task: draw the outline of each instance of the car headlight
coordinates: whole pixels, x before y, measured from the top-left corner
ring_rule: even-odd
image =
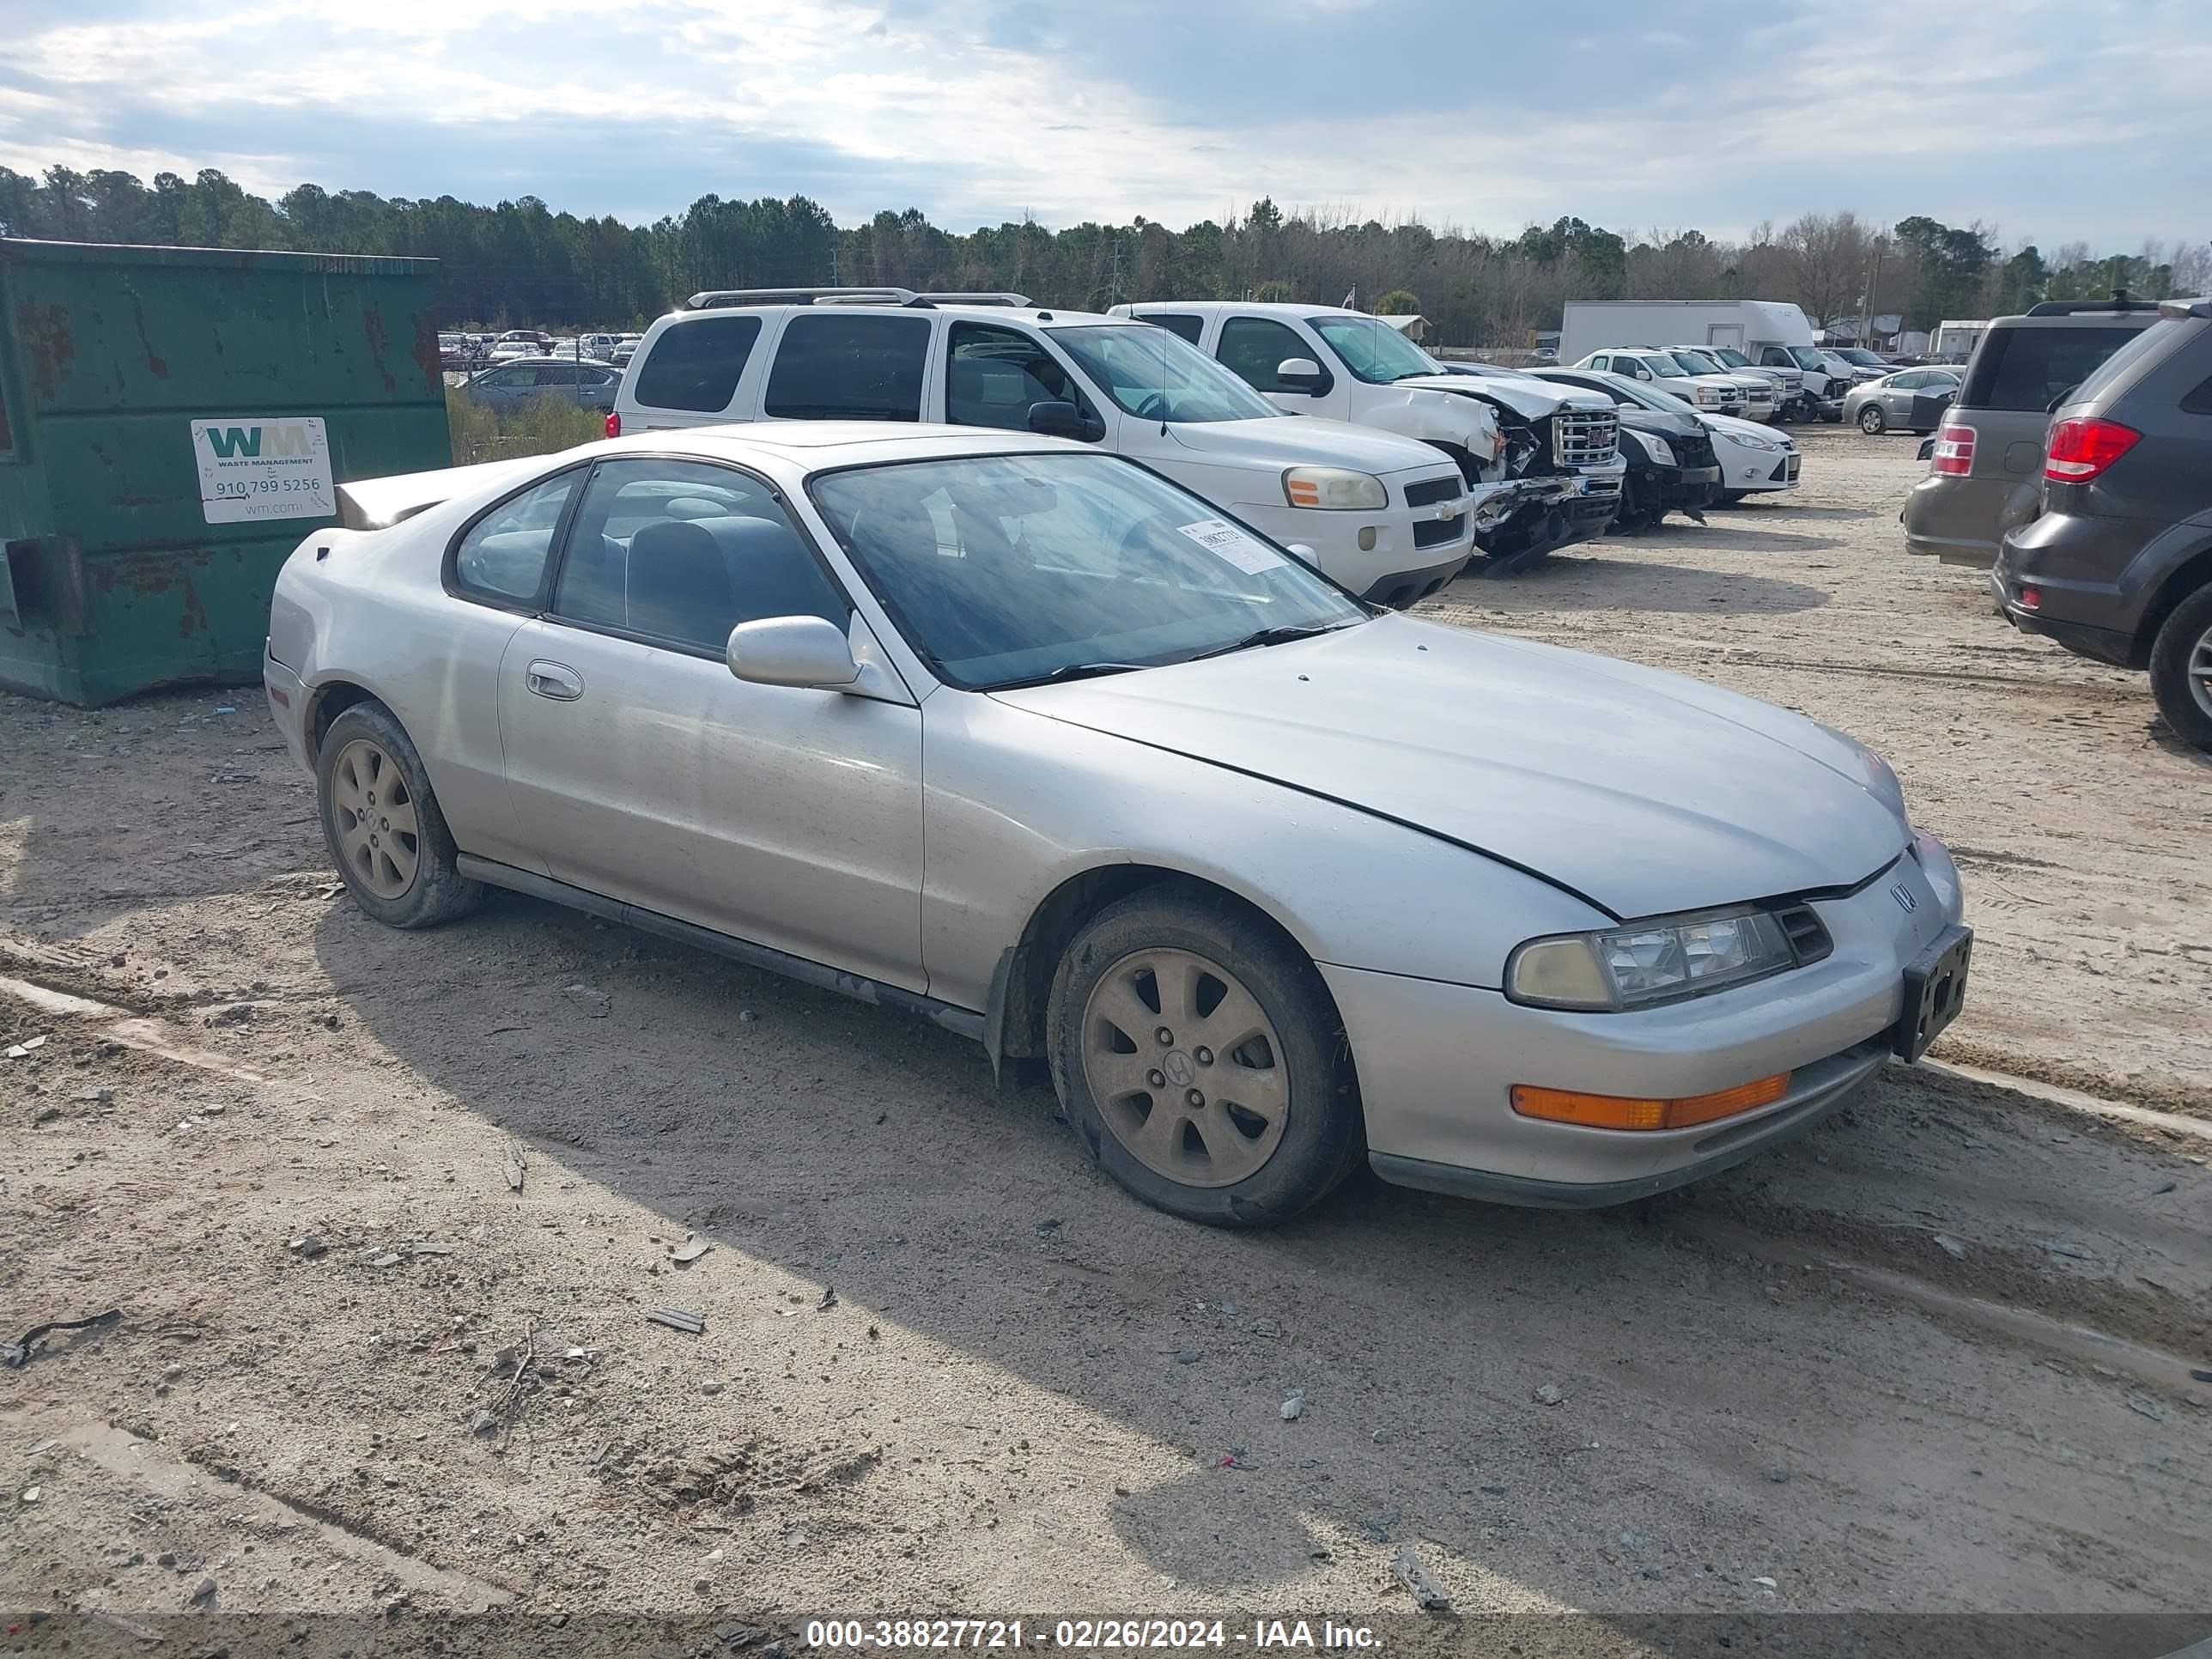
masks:
[[[1638,434],[1639,440],[1647,452],[1650,459],[1656,465],[1674,465],[1675,457],[1672,447],[1657,436],[1647,434]]]
[[[1611,929],[1532,939],[1516,947],[1506,965],[1504,994],[1513,1001],[1540,1007],[1589,1012],[1622,1011],[1658,1004],[1747,983],[1795,967],[1798,958],[1778,920],[1771,913],[1741,906],[1622,924]]]
[[[1711,388],[1703,386],[1695,389],[1696,402],[1701,406],[1711,407],[1719,405],[1723,400],[1721,393]]]
[[[1729,441],[1740,446],[1762,451],[1775,451],[1784,447],[1781,442],[1761,435],[1751,434],[1729,433],[1724,434]]]
[[[1286,501],[1292,507],[1330,510],[1376,510],[1387,507],[1389,497],[1381,480],[1364,472],[1331,466],[1297,466],[1285,471],[1282,483]]]

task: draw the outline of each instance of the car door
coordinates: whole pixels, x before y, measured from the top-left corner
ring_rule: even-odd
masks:
[[[912,990],[924,988],[920,954],[921,729],[919,709],[892,676],[880,696],[740,683],[724,664],[728,632],[739,621],[810,613],[859,629],[844,592],[767,483],[738,468],[689,459],[628,456],[597,464],[569,520],[544,613],[518,630],[501,659],[497,692],[510,799],[548,872],[568,884]]]
[[[1327,405],[1344,376],[1332,368],[1333,354],[1324,354],[1285,324],[1270,317],[1232,313],[1224,317],[1213,354],[1219,362],[1286,412],[1315,415],[1328,414]],[[1323,369],[1328,382],[1320,395],[1285,386],[1277,372],[1282,361],[1301,357],[1316,362]]]
[[[1072,402],[1093,431],[1092,441],[1103,441],[1108,426],[1074,371],[1053,355],[1041,340],[1019,329],[956,319],[947,330],[944,347],[945,418],[952,424],[1029,431],[1030,411],[1040,403]]]

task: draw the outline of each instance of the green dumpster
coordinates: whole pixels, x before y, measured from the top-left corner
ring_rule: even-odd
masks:
[[[0,685],[89,708],[165,683],[258,679],[274,578],[287,555],[311,531],[336,522],[335,483],[450,465],[449,440],[432,305],[434,260],[0,240]]]

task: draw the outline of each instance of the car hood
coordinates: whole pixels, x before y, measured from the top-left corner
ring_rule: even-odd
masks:
[[[1450,464],[1442,453],[1426,443],[1347,422],[1303,416],[1285,415],[1279,417],[1200,422],[1170,422],[1168,430],[1182,446],[1198,453],[1281,465],[1337,465],[1380,475],[1419,467],[1430,470]]]
[[[1686,411],[1679,416],[1637,405],[1618,406],[1619,422],[1623,427],[1668,438],[1696,436],[1703,430],[1697,418]]]
[[[1770,425],[1736,417],[1699,411],[1696,417],[1707,429],[1717,435],[1732,439],[1752,437],[1764,440],[1767,444],[1786,449],[1796,448],[1795,442],[1788,434]]]
[[[1854,884],[1897,858],[1909,836],[1905,824],[1865,785],[1860,751],[1848,740],[1790,712],[1680,676],[1524,641],[1392,617],[1305,641],[1106,678],[993,693],[999,701],[1031,713],[1271,780],[1413,826],[1534,872],[1620,917],[1644,916]]]
[[[1612,408],[1611,399],[1601,393],[1515,375],[1471,375],[1448,374],[1416,377],[1395,384],[1448,392],[1462,397],[1490,396],[1526,419],[1542,419],[1565,408],[1591,409]]]

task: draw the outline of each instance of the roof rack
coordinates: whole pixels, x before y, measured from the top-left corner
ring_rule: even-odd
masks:
[[[2159,308],[2160,301],[2133,299],[2124,288],[2114,289],[2110,299],[2097,301],[2047,301],[2031,307],[2025,314],[2031,317],[2118,313],[2155,313]]]
[[[994,306],[1026,308],[1034,303],[1028,295],[1004,291],[927,291],[918,295],[919,299],[941,305]]]
[[[707,290],[694,294],[684,304],[687,311],[786,304],[802,305],[878,304],[929,309],[939,304],[953,304],[1028,307],[1031,302],[1026,295],[1004,292],[919,292],[896,285],[874,287],[805,287]]]

